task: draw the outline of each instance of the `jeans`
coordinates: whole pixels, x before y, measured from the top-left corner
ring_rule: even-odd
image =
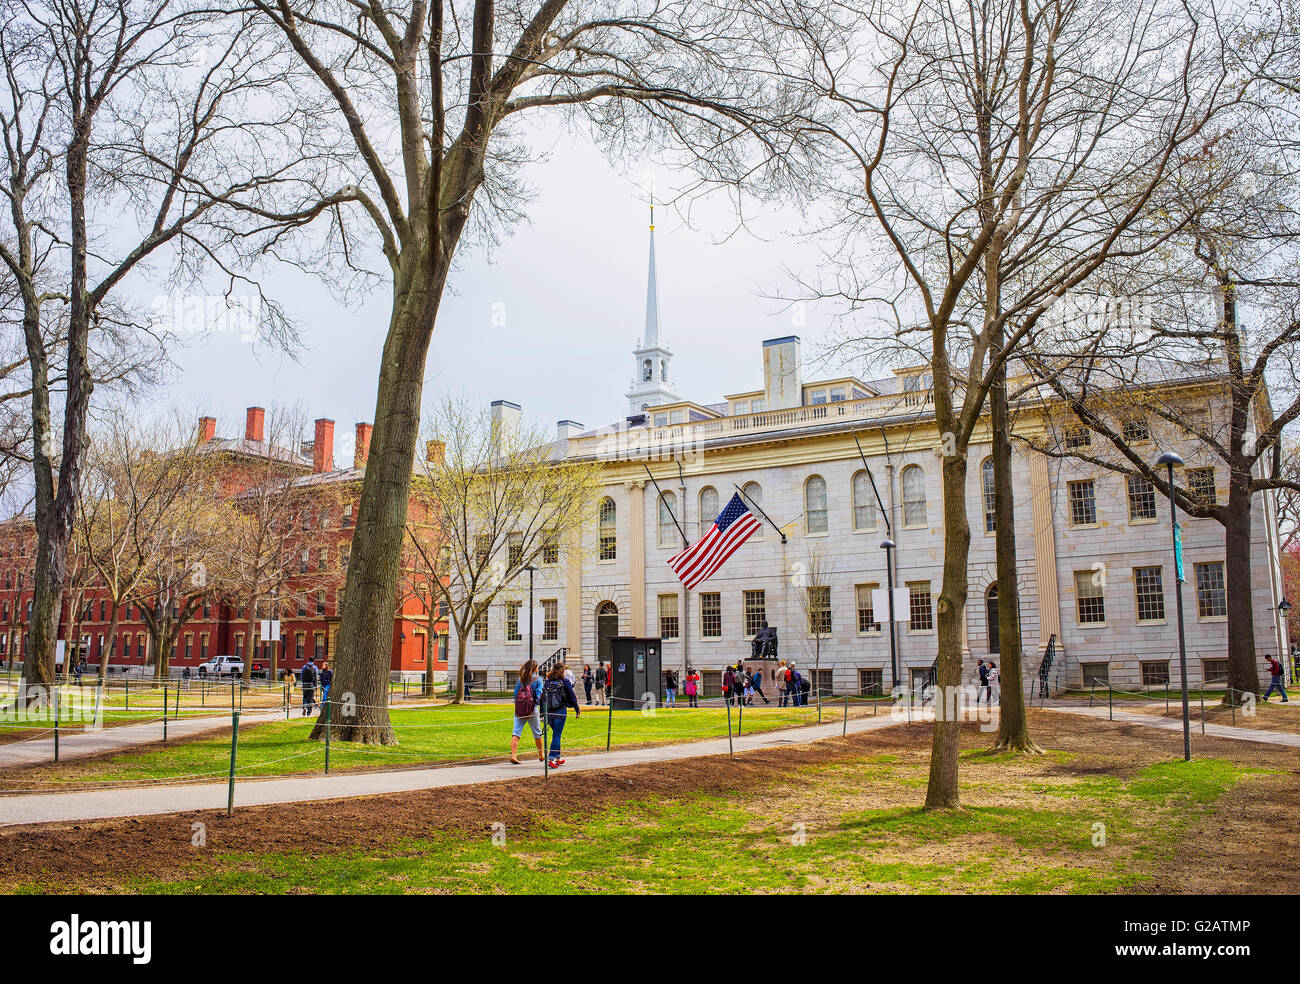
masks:
[[[552,762],[560,758],[561,744],[561,737],[567,718],[567,710],[563,709],[557,712],[547,712],[547,723],[551,730],[551,737],[548,758]]]
[[[665,706],[674,706],[675,704],[676,689],[670,687],[665,690],[666,695]]]
[[[314,706],[315,702],[314,693],[315,695],[314,687],[306,686],[302,688],[302,712],[305,716]]]
[[[1285,702],[1288,700],[1288,696],[1282,684],[1280,675],[1275,674],[1271,676],[1271,681],[1267,690],[1263,696],[1263,700],[1267,700],[1275,688]]]
[[[584,681],[584,685],[586,698],[586,702],[588,705],[592,704],[592,683],[589,681]]]

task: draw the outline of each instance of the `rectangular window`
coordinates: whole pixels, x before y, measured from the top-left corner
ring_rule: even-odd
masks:
[[[209,633],[202,633],[200,636],[200,661],[206,661],[208,657],[209,641]]]
[[[1218,684],[1227,682],[1228,672],[1228,659],[1202,659],[1202,683],[1207,684]]]
[[[1162,569],[1159,565],[1133,568],[1134,577],[1137,617],[1138,622],[1164,621],[1165,617],[1165,608],[1162,578]]]
[[[522,640],[519,616],[522,602],[516,601],[506,601],[505,606],[505,634],[507,642],[518,642]]]
[[[309,550],[305,549],[301,552],[299,559],[299,573],[307,573],[309,562]]]
[[[328,548],[322,547],[317,550],[317,571],[322,572],[326,570],[328,559]]]
[[[1154,484],[1148,479],[1142,476],[1133,475],[1127,477],[1128,508],[1130,520],[1151,520],[1157,518],[1156,507],[1156,494]]]
[[[1085,687],[1090,687],[1094,684],[1109,684],[1109,664],[1105,662],[1092,662],[1090,663],[1081,663],[1081,668],[1083,675],[1083,683]]]
[[[830,595],[830,586],[807,586],[808,629],[811,635],[826,636],[832,634],[832,621]]]
[[[305,660],[305,633],[300,632],[295,635],[295,657],[297,661],[301,662]]]
[[[1224,562],[1210,562],[1194,564],[1198,614],[1202,618],[1222,617],[1227,615]]]
[[[344,543],[339,546],[340,554],[340,566],[345,572],[349,566],[350,558],[350,544]]]
[[[477,642],[484,642],[488,641],[488,621],[486,611],[477,618],[473,624],[472,641]]]
[[[322,589],[317,592],[316,597],[315,611],[317,615],[324,615],[326,610],[326,592]]]
[[[244,650],[244,639],[245,637],[243,633],[237,633],[235,639],[235,649],[234,654],[236,659],[242,659]]]
[[[325,655],[325,634],[317,631],[314,635],[314,655],[317,660],[322,660]]]
[[[1188,493],[1195,500],[1206,505],[1213,505],[1217,499],[1214,471],[1213,467],[1187,469],[1186,477]]]
[[[1098,624],[1106,622],[1104,594],[1100,573],[1091,570],[1074,572],[1077,612],[1079,624]]]
[[[554,533],[544,533],[541,552],[542,556],[542,563],[545,565],[554,565],[558,564],[559,558],[559,548],[558,539]]]
[[[675,640],[679,638],[679,597],[675,594],[660,594],[658,598],[659,626],[661,640]]]
[[[753,638],[761,629],[766,618],[765,591],[761,590],[748,590],[743,592],[745,626],[744,633],[747,638]]]
[[[558,600],[551,599],[541,601],[542,613],[542,641],[558,641]]]
[[[1068,482],[1067,486],[1070,512],[1070,524],[1075,527],[1096,525],[1097,521],[1095,491],[1095,485],[1093,479]]]
[[[1150,440],[1150,432],[1148,424],[1141,420],[1131,420],[1123,422],[1123,438],[1126,443],[1140,443]]]
[[[721,595],[717,592],[709,592],[700,594],[701,632],[701,638],[721,638],[722,634],[721,619]]]
[[[933,630],[933,620],[931,586],[931,581],[922,582],[908,582],[907,586],[909,593],[909,632],[927,632]]]
[[[480,570],[485,565],[489,555],[491,547],[491,541],[489,536],[481,534],[475,536],[474,560],[475,568]]]
[[[521,533],[513,533],[508,535],[508,566],[512,569],[519,566],[522,562],[523,558],[523,537]]]
[[[859,693],[863,696],[883,696],[883,669],[859,669],[858,673],[859,681]]]
[[[187,661],[191,659],[193,654],[193,644],[194,638],[192,633],[187,633],[185,636],[184,651],[184,657]]]
[[[881,632],[881,624],[874,614],[874,602],[872,593],[879,585],[872,583],[855,585],[855,590],[858,634],[873,634]]]
[[[1065,448],[1071,450],[1090,446],[1091,442],[1091,433],[1086,427],[1077,426],[1067,428],[1065,432]]]
[[[1169,661],[1142,661],[1141,666],[1141,677],[1143,686],[1166,686],[1170,683]]]
[[[344,506],[342,513],[341,524],[344,528],[348,528],[352,526],[353,516],[353,507],[350,503]]]

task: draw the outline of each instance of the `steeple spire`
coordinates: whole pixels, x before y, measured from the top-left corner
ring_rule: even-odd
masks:
[[[656,268],[654,230],[654,204],[652,191],[650,199],[650,234],[645,329],[642,346],[647,349],[659,347],[659,311]]]

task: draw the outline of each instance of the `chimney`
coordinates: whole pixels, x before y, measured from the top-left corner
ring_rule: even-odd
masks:
[[[215,436],[215,429],[216,421],[214,417],[208,416],[203,416],[198,419],[198,443],[205,443],[214,440]]]
[[[317,474],[334,470],[333,454],[334,432],[334,421],[326,418],[320,418],[315,421],[314,438],[312,443],[313,463],[313,473]]]
[[[585,429],[584,425],[578,422],[570,420],[561,420],[557,422],[557,441],[565,441],[580,434]]]
[[[264,408],[258,407],[248,407],[246,413],[246,421],[245,440],[259,443],[263,440],[265,412]]]
[[[355,426],[355,446],[353,467],[357,469],[363,469],[368,459],[370,441],[373,427],[370,423],[358,422]]]
[[[431,465],[438,465],[442,464],[445,453],[445,442],[431,439],[426,441],[426,462]]]
[[[508,451],[512,449],[518,438],[521,420],[521,406],[505,400],[498,400],[491,403],[491,424],[493,444],[499,449],[503,447]]]
[[[802,405],[802,391],[800,349],[800,340],[796,335],[763,341],[765,407],[768,411],[798,407]]]

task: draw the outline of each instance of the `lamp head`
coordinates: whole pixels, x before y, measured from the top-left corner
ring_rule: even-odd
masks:
[[[1284,613],[1290,610],[1292,607],[1291,603],[1284,597],[1278,605],[1278,610]]]
[[[1177,454],[1172,452],[1165,452],[1154,462],[1158,465],[1169,466],[1182,466],[1184,463],[1183,459]]]
[[[883,549],[887,551],[895,548],[896,544],[892,540],[887,538],[881,541],[880,546]]]

